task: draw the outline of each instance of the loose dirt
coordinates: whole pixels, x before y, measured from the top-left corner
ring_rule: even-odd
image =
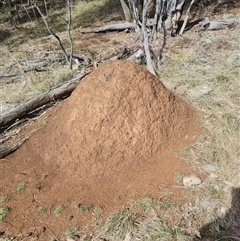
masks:
[[[163,84],[143,67],[135,63],[127,61],[116,61],[108,64],[103,64],[82,81],[69,98],[57,108],[47,120],[46,127],[38,131],[17,151],[0,162],[1,180],[0,192],[2,196],[7,196],[11,199],[5,204],[11,209],[1,224],[0,231],[7,235],[14,236],[20,240],[27,237],[40,240],[47,240],[54,235],[60,238],[67,229],[78,226],[82,231],[91,230],[91,226],[96,217],[94,208],[89,212],[78,214],[75,206],[79,203],[93,207],[103,207],[99,216],[103,217],[118,209],[134,195],[140,197],[147,195],[153,197],[160,197],[168,192],[172,193],[171,199],[179,203],[184,201],[181,189],[171,188],[171,185],[176,185],[176,177],[193,172],[190,167],[180,158],[185,146],[192,144],[199,130],[196,124],[196,113],[191,105],[165,88]],[[63,213],[58,218],[53,212],[59,206],[63,206]],[[16,191],[18,184],[23,182],[27,184],[24,190]]]

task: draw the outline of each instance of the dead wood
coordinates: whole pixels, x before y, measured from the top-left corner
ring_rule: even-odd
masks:
[[[135,25],[134,23],[126,22],[124,23],[120,23],[108,25],[103,26],[98,28],[92,29],[80,29],[80,32],[83,33],[98,33],[112,31],[123,31],[127,29],[133,29],[133,30],[135,29]]]
[[[18,63],[12,64],[4,69],[0,74],[0,78],[7,78],[21,76],[25,73],[32,71],[41,72],[46,70],[45,68],[49,65],[55,62],[59,62],[58,63],[62,62],[66,62],[65,58],[63,57],[51,57],[49,58],[29,59],[19,60]],[[91,60],[87,57],[83,55],[72,54],[72,58],[80,61],[85,63],[85,65],[89,65]],[[20,68],[21,70],[17,72],[11,73],[11,72],[13,68]],[[50,54],[47,50],[43,52],[39,52],[47,55]],[[63,54],[60,52],[51,52],[51,54]],[[71,54],[67,54],[67,55],[70,59]]]
[[[240,20],[238,19],[233,19],[217,20],[209,21],[211,20],[207,19],[199,23],[199,29],[205,31],[210,31],[223,29],[228,28],[234,27],[233,26],[240,23]]]
[[[7,112],[1,115],[0,116],[0,130],[5,129],[15,121],[18,119],[22,118],[37,108],[49,103],[69,96],[79,83],[88,73],[82,75],[63,84],[44,93],[25,102],[16,107],[13,108]]]
[[[41,71],[45,70],[43,68],[47,67],[50,64],[56,62],[60,62],[65,61],[65,58],[48,58],[50,59],[32,60],[22,60],[18,61],[18,63],[13,64],[5,68],[0,74],[0,78],[14,77],[23,75],[23,73],[26,73],[34,70],[37,71]],[[8,73],[14,68],[18,68],[22,69],[18,72],[12,73]]]
[[[141,49],[138,50],[132,54],[132,55],[127,58],[127,60],[130,60],[135,62],[139,62],[144,55],[144,51]]]
[[[90,63],[90,59],[87,57],[83,55],[80,55],[72,54],[72,58],[74,59],[78,59],[80,61],[84,61],[86,65],[89,65]],[[69,57],[69,54],[68,55]]]
[[[182,26],[180,30],[179,34],[182,35],[184,31],[187,24],[188,19],[189,17],[190,11],[192,6],[195,1],[196,0],[192,0],[190,3],[190,4],[186,13],[186,15]]]
[[[64,55],[67,62],[69,61],[69,59],[67,55],[67,53],[63,45],[61,40],[57,34],[53,32],[51,28],[49,26],[48,21],[47,23],[46,19],[41,10],[38,6],[36,2],[34,4],[35,7],[38,11],[42,18],[44,22],[46,27],[50,34],[52,34],[58,42],[60,47],[62,50]]]
[[[0,159],[4,158],[5,157],[13,152],[19,148],[27,141],[29,137],[28,137],[21,139],[10,145],[8,145],[6,144],[1,146],[0,149]]]

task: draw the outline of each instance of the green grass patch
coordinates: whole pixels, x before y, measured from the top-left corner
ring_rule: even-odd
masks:
[[[77,210],[78,213],[89,212],[93,209],[93,205],[89,204],[83,204],[79,203],[74,206]]]
[[[0,209],[0,222],[4,220],[7,214],[8,214],[10,210],[11,209],[7,207],[3,207],[1,208]]]
[[[1,196],[0,201],[2,203],[7,203],[10,199],[10,197],[6,195],[2,195],[4,196]]]
[[[16,189],[18,192],[22,191],[26,188],[27,184],[26,182],[22,182],[18,184],[16,188]]]
[[[37,209],[37,213],[40,214],[45,213],[47,211],[47,207],[43,206],[39,206]]]
[[[56,207],[56,209],[54,211],[55,216],[58,217],[62,214],[64,210],[63,206],[59,205],[61,206]]]
[[[79,228],[77,227],[73,227],[73,228],[66,230],[64,234],[66,234],[64,235],[68,238],[74,237],[73,236],[78,234],[79,232]]]

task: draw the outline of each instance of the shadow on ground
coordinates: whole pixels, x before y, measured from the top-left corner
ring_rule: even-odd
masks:
[[[9,30],[0,30],[0,42],[4,41],[6,39],[11,36],[11,34]]]
[[[231,207],[223,218],[219,218],[215,219],[212,223],[207,224],[201,228],[200,233],[202,238],[197,238],[196,236],[195,241],[199,240],[206,241],[214,241],[219,240],[223,241],[240,240],[240,188],[232,188],[231,195],[232,196]]]

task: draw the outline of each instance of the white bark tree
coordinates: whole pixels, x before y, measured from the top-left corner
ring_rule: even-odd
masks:
[[[132,20],[132,16],[129,5],[127,4],[126,0],[120,0],[120,1],[124,15],[126,21],[130,21]]]

